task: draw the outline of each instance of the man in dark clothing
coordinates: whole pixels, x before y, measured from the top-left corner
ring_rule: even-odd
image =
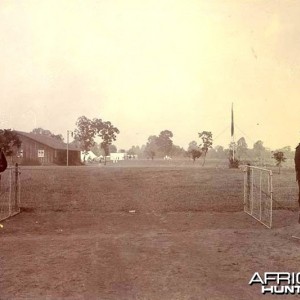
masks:
[[[298,200],[299,206],[300,208],[300,144],[296,147],[295,156],[295,163],[296,177],[297,183],[298,181],[299,193]],[[299,216],[299,221],[298,221],[300,224],[300,213]]]
[[[6,158],[2,149],[0,147],[0,173],[5,171],[7,167],[7,162]]]

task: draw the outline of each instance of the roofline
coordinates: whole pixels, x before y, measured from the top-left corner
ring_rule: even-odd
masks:
[[[61,148],[56,148],[52,146],[50,146],[46,144],[34,139],[33,137],[29,136],[26,135],[29,134],[29,133],[16,130],[12,130],[15,132],[20,135],[24,136],[24,137],[29,139],[31,140],[47,146],[48,147],[54,150],[71,151],[83,151],[80,149],[67,149],[67,144],[63,142],[62,142],[65,147],[66,147],[65,149]]]

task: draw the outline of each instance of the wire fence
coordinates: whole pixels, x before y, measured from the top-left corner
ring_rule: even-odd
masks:
[[[6,219],[19,213],[20,211],[20,193],[21,189],[20,184],[21,186],[20,179],[20,174],[18,165],[16,163],[16,166],[7,168],[3,173],[0,173],[0,221]]]
[[[273,227],[272,226],[272,210],[273,182],[273,176],[272,171],[262,168],[247,165],[249,166],[245,166],[244,173],[244,211],[251,216],[269,228]]]

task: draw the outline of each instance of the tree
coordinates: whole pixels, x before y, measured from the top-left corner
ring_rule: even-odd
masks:
[[[127,151],[128,155],[132,156],[137,154],[138,150],[138,148],[137,150],[138,146],[133,146]]]
[[[277,151],[281,151],[284,152],[286,158],[290,158],[290,159],[294,158],[294,153],[291,148],[291,146],[286,146],[284,147],[283,147],[277,150]]]
[[[100,119],[98,119],[94,118],[92,122],[92,127],[95,131],[95,135],[99,136],[102,139],[101,146],[105,153],[105,156],[108,156],[110,152],[109,148],[112,144],[112,142],[116,140],[117,134],[121,133],[120,132],[118,128],[113,125],[112,124],[112,123],[108,121],[104,122]]]
[[[187,151],[191,153],[192,150],[198,150],[199,148],[196,141],[191,141],[188,146],[188,147]]]
[[[97,136],[103,140],[100,144],[105,153],[105,158],[109,153],[109,148],[112,144],[112,142],[116,140],[117,134],[119,134],[119,130],[108,121],[105,122],[100,119],[95,118],[91,120],[84,116],[78,118],[76,123],[77,129],[75,129],[75,139],[80,142],[81,146],[86,154],[95,144],[94,138]]]
[[[9,156],[12,155],[15,149],[19,149],[21,146],[21,141],[18,136],[16,132],[15,132],[10,129],[0,129],[0,149],[1,147],[5,155]]]
[[[75,129],[74,134],[75,140],[79,142],[83,151],[86,155],[95,144],[94,138],[95,136],[95,130],[93,126],[93,124],[91,120],[84,116],[82,116],[77,119],[76,126],[78,127]]]
[[[145,146],[140,147],[137,145],[135,146],[133,146],[127,151],[128,155],[132,156],[137,155],[139,157],[143,156],[144,149],[141,149],[145,147]]]
[[[158,150],[157,141],[158,137],[154,135],[150,136],[149,135],[148,141],[145,147],[145,149],[144,151],[147,157],[149,157],[153,160]]]
[[[117,147],[116,146],[112,144],[112,145],[109,146],[109,153],[116,153],[117,151]]]
[[[192,149],[190,152],[194,163],[196,159],[196,158],[200,158],[202,154],[202,153],[201,151],[196,149]]]
[[[161,131],[157,139],[156,138],[156,143],[158,147],[158,151],[162,153],[164,155],[162,156],[170,155],[171,149],[172,151],[173,142],[171,138],[173,137],[173,133],[172,132],[168,130],[163,130],[165,131]]]
[[[212,133],[209,131],[203,131],[199,133],[199,136],[202,140],[202,144],[200,144],[200,147],[204,155],[203,164],[202,164],[204,167],[206,156],[206,155],[209,149],[212,148],[213,141],[212,137]]]
[[[286,161],[286,157],[284,156],[284,152],[280,151],[276,151],[273,153],[273,157],[271,157],[275,159],[277,163],[276,162],[276,167],[277,165],[279,169],[278,172],[280,174],[281,167],[283,162]]]
[[[187,155],[186,151],[181,147],[173,144],[172,147],[171,151],[170,153],[172,157],[183,157]]]
[[[265,147],[263,146],[263,142],[260,140],[258,140],[258,141],[254,143],[253,148],[254,153],[255,157],[259,159],[262,164],[262,158],[264,150],[265,152]]]
[[[57,134],[57,135],[52,133],[50,130],[46,130],[40,127],[36,128],[35,128],[30,132],[36,134],[44,135],[55,138],[56,139],[62,142],[64,141],[64,139],[62,135],[63,134]]]
[[[246,155],[248,148],[248,146],[244,137],[241,137],[237,142],[237,146],[236,148],[237,154],[239,158],[240,159]]]
[[[216,154],[218,158],[222,158],[225,157],[224,147],[219,145],[215,146],[215,148]]]

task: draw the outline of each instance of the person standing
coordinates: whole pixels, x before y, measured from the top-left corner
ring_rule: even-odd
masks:
[[[296,180],[298,183],[299,193],[298,197],[299,209],[300,207],[300,142],[299,144],[296,148],[295,155],[295,166],[296,176]],[[300,211],[299,214],[299,218],[298,222],[300,223]]]
[[[7,161],[4,153],[1,147],[0,149],[0,173],[5,171],[7,167]]]

